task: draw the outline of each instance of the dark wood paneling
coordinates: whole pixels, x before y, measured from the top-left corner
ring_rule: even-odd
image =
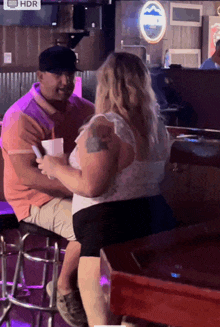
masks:
[[[79,69],[84,70],[97,70],[103,62],[105,58],[106,54],[105,39],[104,32],[101,30],[95,30],[90,33],[90,36],[86,37],[83,38],[76,47],[75,50],[78,56],[79,60],[78,65]]]
[[[55,33],[56,29],[55,29],[39,27],[38,30],[38,52],[40,55],[40,52],[45,50],[47,48],[54,45],[55,43],[54,31]]]
[[[13,26],[0,26],[0,36],[2,40],[0,50],[0,71],[21,71],[25,70],[30,71],[36,70],[38,66],[38,56],[40,52],[51,46],[55,44],[55,33],[58,33],[64,29],[62,28],[67,28],[71,29],[71,22],[70,17],[71,15],[72,5],[61,6],[61,9],[59,13],[60,23],[59,27],[35,27]],[[4,64],[3,60],[3,56],[4,52],[12,52],[12,64]],[[68,20],[66,19],[67,13],[69,11]]]
[[[3,26],[0,26],[0,41],[1,39],[0,46],[0,65],[2,65],[3,61],[3,46],[4,42],[3,33]]]
[[[15,27],[11,26],[6,27],[5,25],[3,28],[3,37],[4,41],[3,50],[3,54],[4,52],[8,52],[12,53],[12,64],[4,64],[4,60],[2,63],[5,67],[11,65],[15,65]]]
[[[68,40],[68,33],[73,33],[77,31],[73,29],[73,21],[72,17],[73,13],[73,6],[71,5],[60,6],[58,27],[33,27],[9,26],[0,27],[0,35],[2,40],[2,50],[0,56],[0,71],[35,71],[38,67],[38,57],[40,53],[47,48],[56,44],[67,46]],[[109,29],[109,21],[105,22],[103,20],[103,29],[91,31],[90,36],[82,39],[76,49],[80,63],[81,70],[96,70],[102,63],[110,51],[113,51],[114,45],[114,34],[112,38],[112,30]],[[12,64],[3,64],[3,52],[12,52]],[[106,12],[102,12],[103,17],[113,17],[111,22],[114,22],[112,7],[110,9],[106,7],[105,10],[107,10],[109,15],[106,16]]]
[[[38,42],[39,44],[38,35],[38,28],[27,28],[27,65],[29,66],[33,64],[33,63],[37,65],[38,59],[36,55],[37,53],[38,55]]]
[[[15,27],[16,38],[15,39],[15,51],[16,55],[15,62],[16,67],[18,66],[23,68],[24,66],[25,68],[27,61],[28,63],[28,53],[27,49],[28,45],[28,32],[27,34],[28,29],[24,27]]]
[[[40,52],[51,46],[55,44],[55,38],[54,33],[52,28],[44,27],[31,27],[9,26],[0,27],[0,37],[2,34],[2,49],[0,59],[1,64],[0,71],[35,71],[38,67],[38,56]],[[3,64],[3,56],[4,52],[12,52],[12,64]]]
[[[166,170],[165,178],[161,186],[162,193],[173,210],[175,216],[178,221],[184,224],[193,224],[198,223],[212,219],[218,218],[220,213],[219,201],[220,199],[220,172],[219,168],[211,167],[205,167],[199,166],[178,164],[177,171],[173,171],[174,168],[174,164],[169,164]]]

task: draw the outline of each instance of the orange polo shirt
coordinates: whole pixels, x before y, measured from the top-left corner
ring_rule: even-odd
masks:
[[[65,113],[58,111],[53,107],[41,96],[40,91],[39,83],[35,83],[29,92],[20,99],[8,109],[4,116],[2,126],[2,150],[4,161],[4,191],[5,197],[8,202],[13,208],[18,220],[22,220],[30,215],[30,205],[41,206],[54,198],[47,194],[31,188],[22,184],[14,169],[10,159],[10,155],[19,154],[24,154],[33,153],[31,145],[36,145],[40,146],[42,140],[51,138],[52,129],[54,128],[56,137],[64,137],[64,153],[70,153],[76,145],[74,141],[78,134],[78,130],[88,117],[94,114],[94,105],[90,102],[73,94],[69,99]]]

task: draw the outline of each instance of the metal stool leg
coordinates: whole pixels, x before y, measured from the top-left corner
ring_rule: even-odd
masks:
[[[58,271],[59,255],[59,251],[58,244],[59,243],[55,242],[54,247],[54,257],[53,268],[52,283],[54,287],[53,286],[52,293],[50,300],[49,307],[53,307],[56,306],[56,301],[57,287]],[[54,316],[54,312],[50,312],[50,316],[48,320],[48,327],[53,327]]]
[[[29,309],[39,310],[39,314],[37,317],[37,326],[39,327],[41,323],[41,315],[42,311],[47,312],[49,316],[48,321],[48,327],[53,327],[54,321],[54,314],[57,312],[56,303],[57,286],[58,272],[60,261],[59,255],[61,250],[59,248],[58,243],[56,240],[53,248],[54,254],[52,259],[48,258],[49,257],[49,253],[52,248],[50,245],[50,239],[48,238],[46,242],[46,247],[42,248],[36,248],[31,250],[25,251],[25,241],[27,237],[32,234],[26,233],[22,238],[20,244],[20,248],[18,256],[17,261],[14,277],[12,290],[8,297],[11,305],[17,305]],[[18,284],[21,273],[21,270],[24,262],[24,258],[33,261],[40,262],[44,262],[44,267],[42,279],[42,285],[37,285],[27,286],[28,289],[43,289],[42,302],[44,301],[46,293],[46,284],[48,277],[48,269],[47,265],[52,264],[53,271],[52,280],[53,287],[52,291],[52,295],[50,298],[49,306],[39,305],[23,302],[17,298],[19,294],[17,294],[18,288]],[[30,252],[43,251],[41,250],[45,251],[45,258],[40,257],[31,255]]]
[[[2,260],[1,259],[2,276],[1,281],[2,279],[2,300],[4,301],[7,297],[7,288],[6,290],[7,276],[6,266],[7,264],[6,243],[5,243],[3,235],[1,235],[1,253],[0,253]]]
[[[42,279],[42,288],[43,290],[41,300],[41,301],[42,306],[45,299],[46,295],[46,284],[48,276],[48,264],[46,263],[44,263]],[[46,260],[49,259],[50,243],[50,239],[48,236],[46,239],[46,245],[45,258]],[[37,316],[36,323],[36,327],[40,327],[41,323],[42,313],[40,310]]]
[[[52,282],[53,286],[52,293],[49,306],[52,308],[55,306],[56,306],[57,292],[57,283],[58,275],[59,257],[59,249],[58,244],[59,243],[55,242],[54,247],[54,254],[53,271]],[[53,327],[54,312],[51,312],[50,316],[48,320],[48,327]]]
[[[24,238],[25,240],[24,236],[21,240],[20,245],[20,249],[18,255],[15,271],[14,275],[13,284],[12,288],[11,295],[12,296],[14,297],[17,291],[18,284],[20,277],[21,266],[22,267],[23,267],[23,263],[24,259],[23,255],[24,243]]]
[[[6,243],[5,243],[3,235],[1,235],[0,240],[1,246],[1,250],[0,254],[1,258],[2,278],[1,276],[2,284],[2,296],[1,301],[3,301],[3,313],[0,319],[0,326],[6,319],[6,326],[9,327],[10,327],[10,322],[8,319],[8,313],[10,310],[11,305],[8,300],[7,287],[7,254]],[[7,305],[7,307],[4,306]]]
[[[42,280],[42,287],[45,292],[46,281],[47,283],[48,271],[48,264],[46,263],[44,263],[43,273]],[[46,239],[46,247],[45,258],[46,260],[49,259],[50,243],[50,239],[48,236]]]
[[[24,261],[20,268],[20,273],[19,275],[20,283],[18,283],[18,288],[22,290],[23,292],[22,297],[29,297],[31,294],[29,290],[27,284],[26,286],[26,282],[24,274]]]

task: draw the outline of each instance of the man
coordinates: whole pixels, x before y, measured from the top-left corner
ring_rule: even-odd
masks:
[[[220,38],[216,43],[216,50],[212,57],[206,59],[200,67],[200,69],[209,70],[216,69],[220,69]]]
[[[74,77],[77,70],[76,65],[76,57],[73,51],[65,47],[55,46],[44,50],[39,57],[39,70],[37,74],[39,82],[34,84],[29,92],[10,107],[5,114],[2,127],[2,148],[5,166],[4,173],[4,189],[6,199],[13,208],[18,219],[35,224],[61,235],[69,241],[60,275],[58,281],[57,306],[61,315],[70,326],[83,325],[84,316],[81,321],[76,319],[75,313],[78,309],[74,302],[80,302],[80,297],[76,289],[76,273],[79,259],[80,245],[76,240],[73,229],[71,209],[72,193],[57,180],[52,180],[41,173],[36,164],[36,157],[32,149],[32,145],[37,145],[41,149],[41,141],[52,138],[54,131],[56,138],[64,137],[64,152],[70,155],[75,145],[74,141],[78,133],[79,127],[84,123],[86,118],[94,113],[94,104],[73,94],[74,86]],[[50,289],[48,284],[48,294]]]

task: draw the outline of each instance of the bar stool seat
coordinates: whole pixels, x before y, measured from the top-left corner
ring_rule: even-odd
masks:
[[[28,223],[24,221],[20,221],[19,224],[19,229],[20,233],[25,235],[25,234],[29,233],[35,235],[40,235],[44,237],[48,237],[55,240],[62,240],[63,238],[63,237],[53,232],[36,225],[31,223]]]
[[[54,314],[57,312],[56,301],[57,285],[58,273],[58,269],[61,263],[60,258],[61,253],[65,252],[65,250],[61,249],[61,241],[64,240],[60,235],[33,224],[22,221],[19,224],[19,231],[21,234],[21,242],[16,265],[11,294],[8,295],[10,306],[8,313],[13,305],[17,305],[29,309],[39,310],[37,318],[36,326],[40,326],[41,322],[41,312],[48,312],[49,316],[48,321],[48,327],[53,327]],[[42,289],[41,300],[41,305],[37,305],[32,303],[28,303],[19,298],[18,285],[22,270],[24,270],[24,259],[30,260],[34,262],[43,262],[42,284],[38,285],[26,285],[26,280],[24,277],[24,282],[26,289]],[[27,240],[35,235],[41,236],[47,240],[45,246],[39,246],[28,249],[26,247]],[[44,306],[44,302],[46,295],[46,285],[48,281],[49,266],[52,266],[52,294],[50,298],[49,305]],[[34,255],[35,252],[42,252],[42,255]]]
[[[0,201],[0,233],[2,230],[18,228],[19,226],[19,224],[17,219],[15,215],[12,207],[5,201]]]

